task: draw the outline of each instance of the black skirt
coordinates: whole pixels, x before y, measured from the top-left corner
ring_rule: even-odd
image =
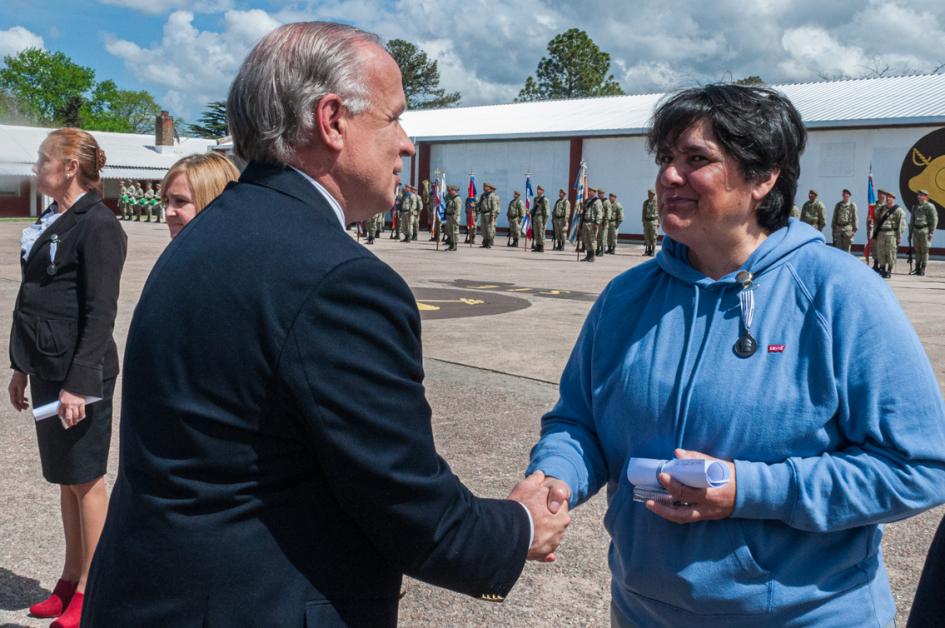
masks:
[[[115,384],[115,378],[103,381],[103,399],[85,406],[86,418],[70,429],[65,429],[57,416],[36,422],[39,451],[44,478],[50,483],[68,485],[87,483],[103,476],[106,471],[112,428],[112,400]],[[30,397],[34,408],[58,399],[62,382],[47,382],[30,374]]]

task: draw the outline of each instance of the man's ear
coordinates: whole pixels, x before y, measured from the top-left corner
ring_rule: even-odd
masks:
[[[328,94],[319,100],[314,111],[317,132],[323,144],[332,150],[340,152],[344,146],[347,123],[346,112],[342,99],[336,94]]]

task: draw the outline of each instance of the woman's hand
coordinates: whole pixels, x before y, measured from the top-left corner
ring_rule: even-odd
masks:
[[[26,410],[29,406],[28,400],[25,395],[27,384],[27,374],[14,370],[8,389],[10,399],[12,406],[18,411]]]
[[[669,491],[675,501],[689,505],[673,506],[660,504],[652,500],[646,500],[645,506],[659,516],[676,523],[691,523],[699,521],[717,520],[728,518],[734,510],[736,493],[736,473],[734,464],[702,453],[676,449],[675,453],[676,459],[698,459],[717,460],[729,466],[730,480],[725,486],[718,488],[695,488],[686,486],[673,479],[666,473],[661,473],[658,478],[662,486]]]
[[[59,398],[60,406],[58,411],[58,415],[63,424],[66,429],[73,427],[85,418],[85,397],[80,395],[76,395],[63,389],[60,392]]]

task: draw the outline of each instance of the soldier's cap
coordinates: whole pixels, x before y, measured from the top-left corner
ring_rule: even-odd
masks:
[[[599,196],[601,194],[606,194],[606,191],[603,189],[598,189],[596,190]]]
[[[567,194],[566,190],[562,189],[559,189],[559,193],[562,193]]]
[[[618,194],[611,192],[609,194],[610,197],[616,198]]]
[[[648,194],[652,194],[655,195],[655,191],[653,188],[649,188],[647,191]]]
[[[878,188],[877,191],[877,195],[886,195],[887,193],[884,189],[880,188]]]
[[[490,188],[495,189],[493,185],[492,184],[488,182],[484,182],[483,185],[483,189],[488,188]]]
[[[459,188],[457,185],[453,184],[449,184],[447,187],[448,192],[449,191],[453,191],[455,192],[459,190]]]
[[[929,196],[929,192],[925,189],[921,189],[917,190],[917,192],[918,195],[922,195]]]
[[[844,188],[842,191],[842,194],[847,194],[852,195],[852,192],[848,189]]]
[[[818,192],[816,190],[812,189],[810,189],[809,192],[809,194],[811,194],[815,196],[818,196]]]
[[[897,198],[895,194],[887,191],[885,193],[887,197],[890,197],[894,199]]]
[[[537,191],[543,192],[544,190],[544,188],[540,185],[538,185],[536,189],[537,189]]]
[[[516,197],[520,196],[520,192],[516,190],[516,191],[513,192],[514,196]]]
[[[588,187],[588,192],[591,193],[596,192],[596,189],[592,187]]]

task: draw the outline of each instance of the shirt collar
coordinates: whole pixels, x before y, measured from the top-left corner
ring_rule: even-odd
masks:
[[[336,199],[320,184],[306,173],[293,166],[289,166],[294,170],[304,177],[325,199],[329,204],[336,215],[341,225],[342,229],[346,229],[346,224],[344,212],[342,208]]]

